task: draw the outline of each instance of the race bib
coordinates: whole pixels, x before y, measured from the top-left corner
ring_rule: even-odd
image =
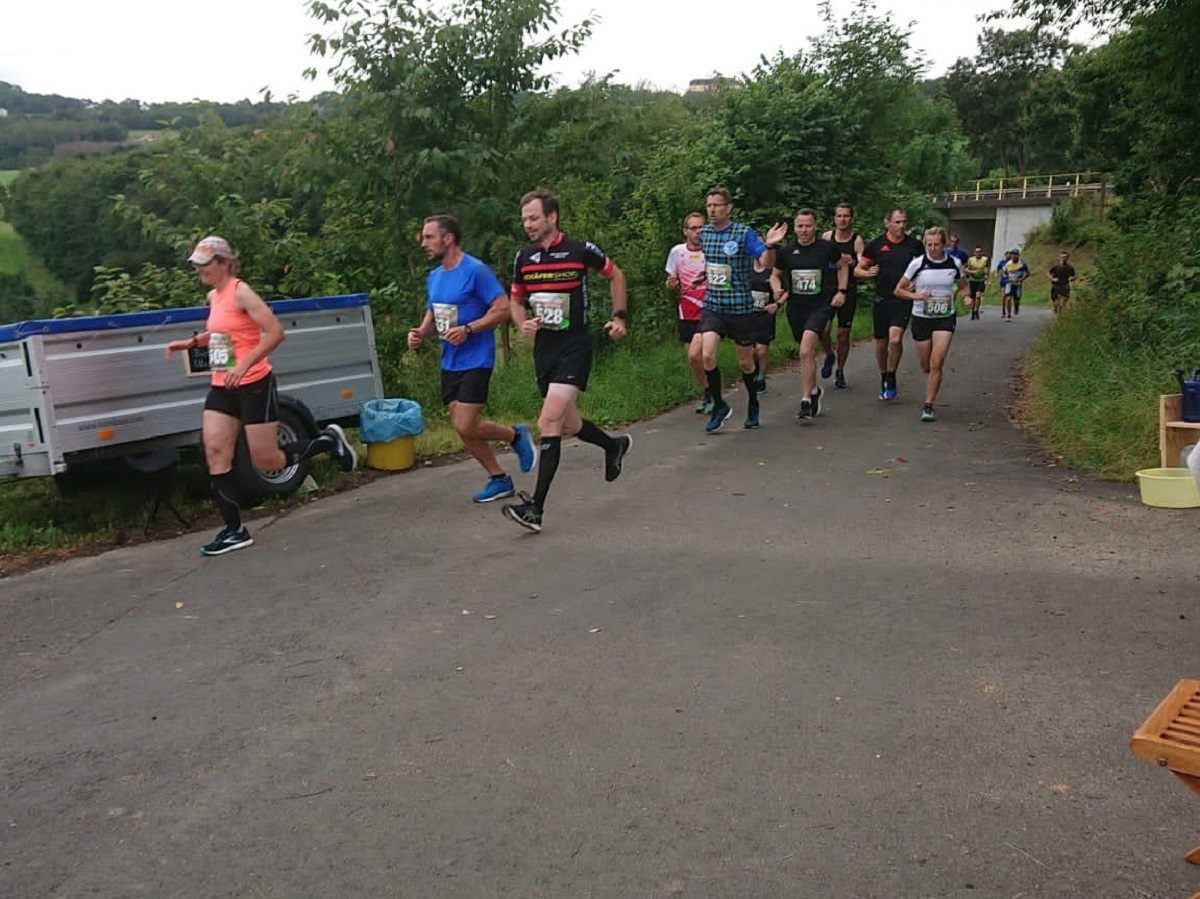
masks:
[[[950,314],[952,303],[949,299],[926,299],[924,302],[924,311],[926,315],[933,316],[944,316]]]
[[[813,295],[820,292],[820,274],[819,270],[795,269],[791,271],[791,293],[798,295]]]
[[[564,330],[570,327],[569,311],[570,307],[570,294],[540,292],[531,294],[529,300],[535,317],[539,319],[541,329],[554,330]]]
[[[209,365],[211,370],[226,369],[233,369],[236,365],[230,334],[215,332],[210,334],[208,348]]]
[[[446,304],[434,303],[431,307],[437,333],[444,340],[448,331],[458,325],[458,307],[454,304]]]
[[[766,291],[752,291],[751,294],[753,305],[756,310],[764,310],[771,300],[770,292]]]
[[[720,264],[710,263],[706,265],[706,277],[708,289],[725,290],[731,289],[732,267],[727,264]]]

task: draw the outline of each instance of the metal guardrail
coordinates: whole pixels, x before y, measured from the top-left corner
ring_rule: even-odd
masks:
[[[971,188],[960,189],[933,197],[933,202],[951,204],[965,202],[985,203],[1006,200],[1074,197],[1104,192],[1108,183],[1102,174],[1099,181],[1092,180],[1098,173],[1087,172],[1049,175],[1029,175],[1010,178],[976,180]]]

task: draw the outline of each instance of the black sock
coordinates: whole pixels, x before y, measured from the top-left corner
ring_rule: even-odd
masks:
[[[889,371],[886,376],[887,380],[887,386],[892,389],[896,389],[896,371]]]
[[[323,434],[311,440],[290,442],[280,448],[285,455],[288,465],[293,465],[302,460],[333,451],[336,447],[336,442],[330,434]]]
[[[544,508],[545,501],[559,464],[560,460],[562,437],[541,437],[540,451],[535,492],[532,499],[535,505],[539,510]]]
[[[715,404],[719,405],[722,401],[722,389],[721,378],[719,368],[705,371],[709,393]]]
[[[749,373],[743,372],[743,382],[747,391],[752,405],[757,404],[757,365],[755,370]]]
[[[617,445],[615,439],[588,420],[582,420],[582,425],[579,432],[576,436],[583,441],[598,446],[607,451]]]
[[[213,476],[211,480],[211,490],[214,501],[222,517],[226,528],[230,531],[240,531],[242,527],[237,490],[232,472],[227,472],[220,475]]]

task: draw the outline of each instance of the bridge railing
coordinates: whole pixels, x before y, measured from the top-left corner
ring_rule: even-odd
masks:
[[[1103,191],[1107,180],[1103,174],[1088,172],[1076,172],[1047,175],[1023,175],[1006,178],[978,179],[969,187],[959,189],[934,197],[935,201],[952,203],[969,202],[987,202],[1018,199],[1060,198],[1084,195]]]

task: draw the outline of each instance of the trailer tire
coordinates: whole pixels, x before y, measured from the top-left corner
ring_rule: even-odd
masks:
[[[233,469],[239,489],[244,497],[257,499],[289,495],[295,492],[309,475],[312,461],[307,459],[274,472],[261,472],[253,467],[243,431],[239,437],[234,459]],[[318,432],[314,418],[303,402],[281,394],[279,399],[278,438],[280,446],[317,436]]]

